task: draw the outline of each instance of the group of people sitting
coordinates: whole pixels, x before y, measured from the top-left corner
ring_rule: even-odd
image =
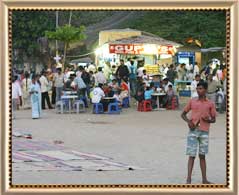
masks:
[[[139,103],[145,100],[150,100],[153,109],[157,107],[157,100],[156,96],[153,96],[154,93],[159,93],[163,94],[159,100],[160,102],[160,107],[167,107],[171,105],[172,99],[176,95],[173,89],[173,85],[169,80],[168,78],[164,78],[162,81],[160,86],[158,87],[157,88],[154,84],[154,82],[148,83],[148,84],[143,81],[143,79],[140,79],[138,83],[136,93],[135,98],[138,102]]]
[[[136,83],[136,91],[133,96],[131,92],[129,78],[123,76],[119,79],[113,78],[111,82],[107,82],[101,74],[103,74],[101,69],[99,68],[98,72],[94,77],[90,74],[87,83],[84,75],[86,71],[82,70],[81,76],[77,75],[70,75],[69,79],[65,83],[64,90],[72,90],[77,91],[78,98],[84,101],[86,107],[88,107],[87,99],[90,99],[90,102],[94,104],[97,103],[102,103],[105,111],[107,111],[108,104],[112,102],[118,102],[120,108],[122,105],[124,98],[129,98],[130,94],[139,103],[144,100],[150,100],[153,108],[157,108],[157,97],[151,95],[154,93],[161,92],[165,94],[159,99],[160,103],[160,107],[166,107],[171,104],[171,100],[175,95],[173,88],[173,84],[166,78],[161,81],[160,86],[155,86],[153,82],[146,81],[144,77],[137,77],[138,79]],[[112,97],[110,98],[104,98],[106,97]]]
[[[107,84],[100,83],[94,88],[93,89],[90,94],[91,102],[92,103],[102,103],[104,108],[104,111],[107,111],[108,104],[112,102],[118,102],[118,103],[121,108],[124,97],[125,98],[128,98],[129,96],[129,88],[127,83],[127,79],[122,79],[119,85],[116,79],[113,79],[111,83]],[[107,99],[104,97],[112,97],[108,99]]]
[[[104,108],[104,111],[107,111],[108,104],[114,102],[118,102],[119,107],[121,107],[123,102],[123,98],[128,98],[130,93],[130,89],[126,79],[122,79],[120,85],[118,83],[116,79],[114,79],[111,83],[107,84],[104,84],[100,83],[94,88],[93,89],[90,94],[91,103],[102,103]],[[157,100],[156,96],[151,95],[155,93],[160,93],[164,94],[161,99],[159,99],[160,103],[160,107],[167,107],[171,105],[172,99],[175,95],[176,97],[173,87],[172,83],[169,82],[167,78],[164,78],[162,88],[159,88],[155,87],[153,82],[149,84],[146,84],[142,79],[142,81],[137,87],[137,91],[135,96],[134,97],[138,103],[140,103],[145,100],[147,100],[151,101],[151,104],[153,109],[157,108]],[[112,97],[110,98],[104,98],[106,97]]]

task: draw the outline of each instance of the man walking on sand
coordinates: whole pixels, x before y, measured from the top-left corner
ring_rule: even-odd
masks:
[[[200,81],[197,85],[198,98],[190,99],[190,100],[184,109],[181,117],[188,123],[189,131],[187,138],[187,149],[186,154],[189,155],[188,164],[188,173],[186,183],[189,184],[191,183],[191,179],[194,162],[197,152],[198,144],[199,146],[199,153],[200,165],[202,176],[202,184],[208,184],[212,183],[208,181],[206,174],[206,161],[205,156],[208,152],[209,131],[210,123],[216,123],[216,111],[215,106],[213,102],[207,99],[206,95],[208,84],[204,81]],[[191,110],[191,115],[190,120],[187,116],[187,113]]]

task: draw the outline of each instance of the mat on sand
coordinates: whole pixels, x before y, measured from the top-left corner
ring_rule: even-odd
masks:
[[[112,158],[101,155],[83,152],[72,150],[61,145],[56,145],[52,143],[37,140],[25,139],[21,137],[14,137],[12,143],[12,157],[13,171],[19,172],[20,171],[75,171],[81,171],[85,170],[92,171],[116,171],[142,169],[142,168],[121,163],[114,162]]]

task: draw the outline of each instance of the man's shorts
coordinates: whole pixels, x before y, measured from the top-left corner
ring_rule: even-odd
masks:
[[[187,145],[186,154],[190,156],[194,156],[194,158],[197,154],[197,149],[199,145],[199,154],[204,155],[208,153],[209,136],[209,132],[207,131],[203,131],[196,129],[191,130],[191,128],[188,134],[187,141]]]

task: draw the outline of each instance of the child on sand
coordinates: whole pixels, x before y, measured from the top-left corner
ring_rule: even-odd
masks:
[[[213,102],[207,99],[206,95],[208,84],[204,81],[200,81],[197,85],[198,98],[192,99],[188,102],[181,115],[182,119],[187,122],[189,128],[189,132],[187,138],[187,149],[186,154],[189,155],[188,164],[188,173],[186,183],[189,184],[191,183],[191,179],[194,162],[197,153],[197,149],[199,145],[199,154],[200,164],[202,176],[202,184],[208,184],[212,183],[208,181],[206,174],[206,161],[205,156],[208,152],[209,131],[210,123],[215,123],[216,119],[216,111],[215,106]],[[191,110],[191,115],[190,120],[187,116],[187,113]]]

